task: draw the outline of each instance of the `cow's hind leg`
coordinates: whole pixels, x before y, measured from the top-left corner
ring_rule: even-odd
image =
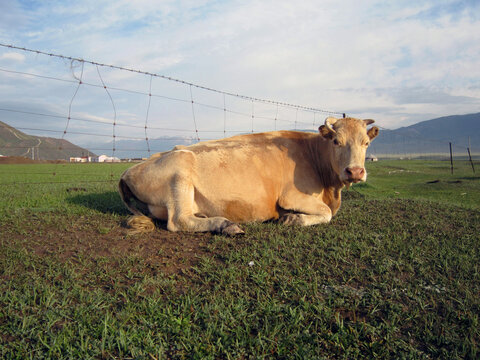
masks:
[[[195,190],[192,180],[187,176],[178,174],[174,176],[172,183],[172,203],[167,205],[168,215],[167,228],[171,231],[208,232],[222,233],[228,235],[242,234],[243,230],[238,225],[223,217],[206,217],[202,215],[195,216],[194,201]]]

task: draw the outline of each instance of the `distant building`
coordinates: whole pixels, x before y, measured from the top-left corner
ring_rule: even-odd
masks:
[[[375,162],[379,160],[378,159],[375,155],[371,154],[370,154],[366,156],[365,160],[367,161],[371,161]]]
[[[85,163],[94,161],[92,157],[90,156],[83,156],[81,157],[71,157],[69,158],[69,162],[80,163]]]
[[[101,155],[97,157],[99,163],[100,162],[120,162],[120,159],[118,157],[114,157],[105,155]]]
[[[79,163],[87,163],[94,162],[92,163],[101,162],[120,162],[120,159],[116,157],[113,157],[105,155],[101,155],[97,157],[88,156],[76,157],[70,157],[69,160],[70,162]]]

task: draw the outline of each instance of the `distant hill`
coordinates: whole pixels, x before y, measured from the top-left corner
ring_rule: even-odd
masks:
[[[48,137],[44,137],[28,135],[0,121],[0,155],[7,156],[21,156],[38,160],[67,160],[71,157],[91,155],[96,156],[92,152],[71,143],[65,140]]]
[[[449,142],[452,142],[453,148],[455,154],[466,154],[466,149],[470,139],[470,148],[472,153],[480,153],[480,113],[475,114],[459,115],[449,116],[423,121],[407,127],[403,127],[393,130],[389,130],[381,129],[378,138],[374,140],[368,152],[379,155],[385,154],[400,155],[432,153],[449,153]]]

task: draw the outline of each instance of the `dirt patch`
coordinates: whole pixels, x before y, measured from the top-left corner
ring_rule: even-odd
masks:
[[[152,273],[161,272],[168,274],[174,274],[181,273],[195,265],[203,255],[210,254],[207,246],[213,235],[209,233],[196,234],[186,233],[173,233],[159,227],[152,233],[131,236],[127,234],[127,229],[116,221],[108,218],[96,219],[81,217],[64,219],[60,216],[51,223],[47,224],[39,218],[33,217],[28,220],[28,227],[19,232],[6,230],[15,226],[1,226],[5,230],[0,230],[0,235],[3,239],[3,244],[20,245],[38,256],[52,256],[62,262],[85,263],[94,263],[100,260],[108,262],[112,266],[116,266],[128,258],[137,260],[142,263],[142,268],[149,268]]]
[[[68,161],[64,160],[33,160],[28,158],[17,156],[1,156],[0,159],[0,164],[35,164],[50,163],[54,164],[61,163],[65,163]]]

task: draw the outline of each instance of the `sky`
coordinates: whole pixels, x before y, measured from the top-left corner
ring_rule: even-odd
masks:
[[[434,0],[430,1],[324,0],[255,0],[129,1],[125,0],[105,1],[38,1],[0,0],[0,43],[147,72],[230,93],[346,114],[353,117],[375,119],[377,124],[385,128],[393,129],[442,116],[480,112],[480,1]],[[190,135],[205,139],[239,132],[294,128],[317,127],[329,114],[246,100],[156,77],[91,65],[0,46],[0,110],[0,120],[19,127],[37,129],[55,129],[57,138],[63,128],[69,128],[66,136],[81,143],[111,141],[103,137],[96,138],[91,134],[112,134],[112,128],[95,122],[116,122],[116,136],[136,138],[181,135],[173,129],[188,130]],[[67,126],[65,119],[69,113],[73,119]],[[18,111],[36,113],[29,116]],[[150,133],[145,134],[146,121]]]

